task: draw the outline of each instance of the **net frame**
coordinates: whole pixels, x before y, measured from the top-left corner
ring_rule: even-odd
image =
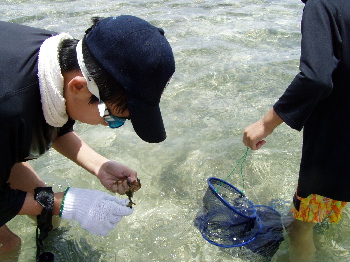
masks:
[[[211,177],[207,179],[208,186],[209,188],[216,197],[227,207],[236,213],[248,219],[254,219],[257,217],[257,213],[256,208],[255,208],[253,203],[247,198],[243,192],[234,186],[224,180],[215,177]],[[253,215],[251,216],[245,214],[240,211],[233,206],[225,199],[219,193],[220,188],[224,187],[223,186],[227,189],[227,188],[231,188],[234,192],[236,192],[246,199],[246,201],[249,205],[249,210],[253,211]],[[215,189],[215,188],[212,181],[216,181],[220,182],[218,188]]]
[[[243,192],[227,182],[221,179],[213,177],[207,179],[208,187],[205,197],[203,199],[205,206],[203,210],[197,214],[195,224],[201,232],[203,238],[210,243],[220,247],[227,248],[244,246],[253,241],[259,234],[262,229],[262,223],[257,214],[257,210],[251,201],[245,196]],[[219,226],[223,226],[225,232],[226,225],[232,226],[235,228],[232,232],[229,232],[228,236],[218,230],[218,234],[211,232],[215,230],[210,222],[212,218],[210,214],[214,213],[213,217],[218,217],[214,214],[219,214],[220,210],[224,212],[224,219],[228,219],[232,218],[232,220],[227,223],[218,222]],[[227,200],[227,196],[223,196],[223,191],[228,190],[241,200],[243,200],[247,205],[243,211],[232,205],[230,201]],[[209,197],[212,201],[206,201],[210,203],[206,205],[205,200]],[[244,231],[245,228],[249,228],[247,232]],[[234,237],[231,236],[233,232]]]

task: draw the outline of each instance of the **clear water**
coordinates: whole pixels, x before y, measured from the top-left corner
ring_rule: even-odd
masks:
[[[202,199],[207,188],[206,179],[212,176],[225,179],[245,151],[241,139],[244,128],[260,118],[278,98],[298,71],[300,47],[300,22],[303,5],[299,0],[154,0],[150,1],[134,0],[58,0],[0,0],[0,19],[61,32],[67,32],[78,38],[82,37],[84,30],[89,27],[91,16],[112,16],[126,14],[139,16],[164,29],[175,54],[177,65],[176,72],[162,99],[161,105],[168,136],[167,140],[160,144],[147,144],[136,136],[130,123],[116,131],[100,126],[90,126],[78,123],[75,129],[94,149],[111,159],[119,161],[138,171],[143,188],[135,194],[134,200],[137,204],[133,215],[124,219],[105,238],[89,234],[72,221],[65,221],[59,230],[51,233],[45,244],[56,256],[56,261],[201,261],[254,261],[253,257],[237,258],[206,242],[193,225],[193,219],[200,208]],[[266,204],[273,199],[290,200],[296,185],[302,134],[282,125],[267,139],[268,143],[259,151],[249,153],[244,169],[244,192],[254,204]],[[42,178],[57,191],[70,186],[103,190],[99,182],[83,170],[51,150],[49,153],[32,163]],[[316,232],[318,252],[316,261],[350,261],[348,252],[350,245],[349,209],[345,209],[344,222],[335,226],[322,226]],[[19,261],[35,262],[35,229],[28,217],[18,217],[10,222],[11,228],[22,237],[23,243]],[[242,177],[237,173],[229,178],[228,182],[239,188],[243,187]],[[288,251],[287,242],[281,246],[282,253]]]

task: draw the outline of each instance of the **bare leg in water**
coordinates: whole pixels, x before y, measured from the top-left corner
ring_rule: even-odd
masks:
[[[294,219],[288,227],[287,230],[290,239],[289,256],[290,262],[310,262],[314,261],[314,258],[316,250],[314,243],[313,236],[313,229],[316,223],[311,222],[307,222]]]
[[[34,189],[37,187],[45,187],[46,185],[36,173],[28,162],[24,162],[22,163],[18,163],[13,166],[10,177],[8,181],[12,189],[18,189],[27,192],[34,193]],[[20,237],[13,233],[7,226],[8,225],[4,225],[0,227],[0,260],[2,261],[1,257],[10,252],[12,253],[17,251],[18,252],[20,251],[21,241]]]

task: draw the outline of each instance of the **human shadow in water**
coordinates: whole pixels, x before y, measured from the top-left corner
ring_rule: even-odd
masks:
[[[68,233],[69,228],[65,227],[60,227],[56,229],[49,232],[49,236],[43,241],[43,250],[46,252],[50,252],[54,254],[54,262],[69,262],[74,261],[78,262],[82,261],[87,262],[91,262],[100,261],[101,257],[104,255],[101,250],[98,250],[88,242],[88,241],[85,237],[78,238],[72,235],[72,232]],[[32,255],[35,257],[35,254]]]

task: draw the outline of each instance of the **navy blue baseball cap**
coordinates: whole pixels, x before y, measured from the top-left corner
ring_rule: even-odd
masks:
[[[85,36],[84,40],[92,55],[107,72],[118,82],[123,86],[126,92],[127,105],[133,127],[138,136],[145,141],[152,143],[157,143],[165,140],[166,134],[159,105],[162,93],[169,82],[175,70],[175,61],[171,47],[164,35],[164,31],[160,28],[155,27],[145,20],[129,15],[105,18],[99,21]]]

